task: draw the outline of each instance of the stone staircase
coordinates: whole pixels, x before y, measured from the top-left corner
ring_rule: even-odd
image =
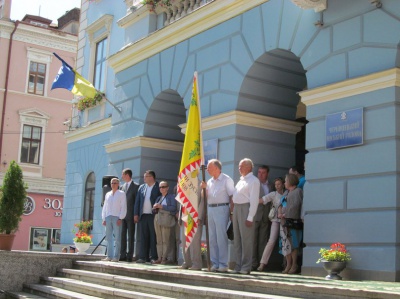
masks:
[[[22,292],[6,292],[6,298],[75,298],[79,299],[110,298],[241,298],[274,298],[278,299],[291,298],[328,298],[351,298],[400,299],[400,283],[374,283],[339,281],[327,281],[322,278],[312,277],[306,277],[299,275],[287,275],[275,273],[261,273],[253,272],[249,275],[241,275],[228,273],[224,274],[199,271],[182,270],[175,266],[148,265],[129,263],[114,263],[98,261],[78,261],[74,263],[73,269],[60,269],[55,277],[41,277],[39,284],[25,284]]]

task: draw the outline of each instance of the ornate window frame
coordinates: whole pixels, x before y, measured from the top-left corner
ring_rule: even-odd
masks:
[[[44,90],[43,95],[38,95],[40,96],[47,97],[47,93],[49,86],[49,76],[50,66],[52,62],[53,56],[51,52],[31,47],[27,47],[27,58],[28,62],[27,64],[26,81],[25,92],[28,94],[32,95],[36,95],[38,94],[29,93],[28,91],[29,85],[30,63],[33,62],[41,63],[46,65],[46,69],[44,85]]]
[[[20,124],[20,134],[18,152],[18,160],[25,174],[30,175],[28,176],[42,177],[43,157],[45,149],[44,147],[46,134],[46,130],[50,116],[43,112],[38,109],[30,108],[30,109],[19,110]],[[39,164],[23,163],[21,161],[22,134],[24,125],[28,125],[32,126],[41,127],[42,131],[40,149]]]

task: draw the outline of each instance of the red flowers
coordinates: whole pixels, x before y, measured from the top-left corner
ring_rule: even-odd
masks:
[[[330,247],[330,249],[326,249],[322,248],[320,249],[319,253],[321,257],[318,259],[317,263],[321,262],[322,261],[330,261],[345,262],[351,260],[350,254],[347,251],[345,245],[344,245],[340,243],[333,243]]]

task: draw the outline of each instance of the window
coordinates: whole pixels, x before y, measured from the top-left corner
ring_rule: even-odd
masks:
[[[32,126],[28,125],[24,125],[23,128],[22,138],[21,153],[21,162],[35,164],[39,164],[41,139],[42,137],[42,128],[40,127]]]
[[[85,188],[85,196],[84,201],[83,218],[85,220],[93,220],[94,207],[95,191],[95,176],[94,172],[91,172],[88,176],[86,181]]]
[[[94,66],[94,85],[97,90],[104,91],[104,78],[106,71],[106,62],[107,42],[107,38],[106,38],[96,43],[95,65]]]
[[[31,227],[30,232],[29,250],[38,251],[51,251],[51,245],[54,244],[58,244],[60,243],[61,231],[60,229],[52,228],[35,227]]]
[[[31,61],[30,64],[29,72],[28,93],[30,93],[40,95],[44,95],[44,89],[46,74],[46,66],[45,64]]]

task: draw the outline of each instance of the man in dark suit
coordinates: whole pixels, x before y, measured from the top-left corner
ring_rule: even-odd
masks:
[[[127,168],[122,171],[122,179],[126,182],[120,189],[125,192],[126,196],[127,204],[127,213],[125,219],[122,220],[121,235],[121,242],[120,261],[132,262],[134,250],[135,234],[134,209],[135,201],[139,186],[139,185],[132,181],[132,173],[131,169]]]
[[[154,262],[158,260],[156,244],[156,237],[154,225],[154,215],[152,212],[153,205],[155,204],[156,200],[161,194],[159,188],[159,184],[156,180],[155,172],[151,170],[147,170],[144,175],[144,184],[140,185],[136,198],[134,212],[134,219],[135,223],[140,223],[139,228],[141,236],[141,247],[139,251],[140,256],[136,263]]]

